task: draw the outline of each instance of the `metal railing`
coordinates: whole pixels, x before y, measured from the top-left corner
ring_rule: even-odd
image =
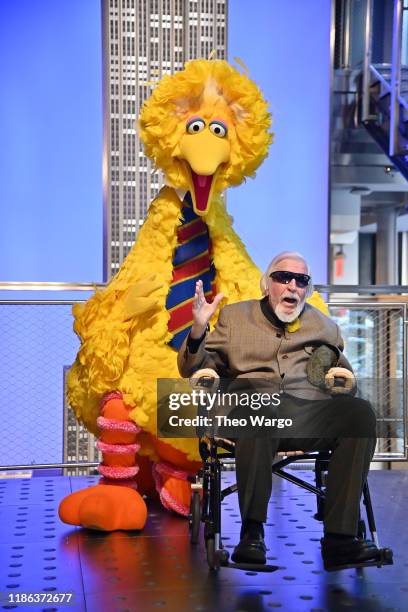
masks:
[[[408,103],[400,96],[401,72],[401,59],[402,43],[403,21],[402,16],[405,9],[403,0],[394,0],[392,41],[391,60],[390,69],[391,71],[389,83],[371,62],[372,56],[372,35],[373,13],[373,0],[366,0],[365,31],[365,44],[363,68],[362,116],[363,124],[376,118],[370,114],[370,87],[373,77],[380,82],[383,91],[390,94],[390,113],[388,155],[392,157],[401,153],[398,146],[398,135],[400,119],[400,105],[408,110]]]
[[[331,314],[340,326],[345,340],[345,350],[367,399],[376,405],[377,420],[383,433],[378,438],[375,458],[379,460],[398,460],[407,458],[408,388],[407,380],[408,362],[408,286],[368,286],[338,285],[326,286],[320,285],[317,289],[327,297]],[[390,437],[383,437],[389,426]]]
[[[50,283],[0,283],[0,290],[7,291],[8,299],[0,300],[0,334],[3,340],[1,348],[0,392],[10,410],[3,411],[2,423],[3,439],[0,460],[0,470],[25,470],[55,468],[92,468],[98,464],[99,457],[95,449],[93,436],[77,423],[72,412],[66,404],[64,388],[66,371],[75,358],[79,343],[72,329],[71,306],[82,299],[82,294],[105,286],[100,284]],[[375,458],[382,461],[407,460],[407,412],[408,400],[407,371],[408,337],[408,294],[408,287],[368,287],[319,285],[315,288],[326,298],[332,316],[341,327],[346,347],[345,351],[359,378],[365,380],[397,381],[397,385],[384,384],[380,391],[379,403],[387,408],[381,412],[381,419],[393,425],[398,434],[379,440]],[[15,290],[27,292],[59,292],[61,299],[13,299]],[[64,293],[74,291],[79,299],[64,299]],[[15,465],[8,465],[10,456],[14,458]]]
[[[94,291],[98,288],[104,288],[106,284],[100,283],[78,283],[56,282],[0,282],[0,291]]]

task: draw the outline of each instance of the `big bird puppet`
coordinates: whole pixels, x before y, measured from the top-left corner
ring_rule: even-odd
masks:
[[[194,60],[187,63],[184,70],[162,79],[142,108],[138,126],[146,154],[164,172],[167,184],[152,203],[134,246],[117,273],[104,290],[98,291],[84,304],[74,306],[74,329],[82,343],[68,377],[68,400],[78,419],[99,436],[98,445],[103,457],[99,470],[102,476],[100,484],[71,494],[61,502],[59,512],[63,522],[99,530],[142,529],[148,516],[143,494],[155,490],[164,506],[182,515],[189,513],[190,487],[187,477],[201,466],[196,439],[157,439],[156,434],[156,386],[158,378],[178,378],[177,351],[190,328],[195,281],[202,278],[207,298],[223,291],[225,304],[260,297],[260,274],[234,230],[220,195],[228,186],[236,186],[252,175],[267,155],[270,142],[270,115],[260,90],[246,74],[223,60]],[[325,307],[317,294],[310,299],[318,306]]]

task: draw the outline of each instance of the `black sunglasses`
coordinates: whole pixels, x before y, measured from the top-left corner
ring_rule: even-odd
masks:
[[[269,276],[276,282],[283,284],[289,284],[293,278],[294,279],[298,288],[303,288],[307,287],[311,279],[309,275],[305,274],[286,271],[274,271]]]

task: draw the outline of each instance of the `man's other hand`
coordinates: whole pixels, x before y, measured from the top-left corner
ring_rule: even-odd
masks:
[[[192,339],[198,339],[204,334],[208,323],[217,309],[220,302],[224,296],[224,294],[220,293],[215,296],[212,303],[207,302],[203,288],[203,284],[201,280],[198,280],[196,284],[195,293],[192,305],[193,323],[190,335]]]
[[[338,394],[344,394],[351,393],[355,386],[356,382],[354,374],[349,370],[345,368],[337,367],[332,367],[327,373],[325,377],[325,383],[326,387],[333,395]]]

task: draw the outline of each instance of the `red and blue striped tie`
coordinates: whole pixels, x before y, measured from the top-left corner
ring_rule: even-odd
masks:
[[[211,299],[216,295],[215,278],[215,269],[212,260],[211,241],[206,223],[193,210],[191,197],[188,191],[183,201],[182,211],[182,222],[177,231],[178,244],[173,257],[173,276],[166,302],[166,308],[170,314],[170,319],[168,323],[168,330],[174,334],[169,344],[173,348],[178,350],[190,330],[192,323],[192,304],[197,280],[202,279],[205,296]]]

